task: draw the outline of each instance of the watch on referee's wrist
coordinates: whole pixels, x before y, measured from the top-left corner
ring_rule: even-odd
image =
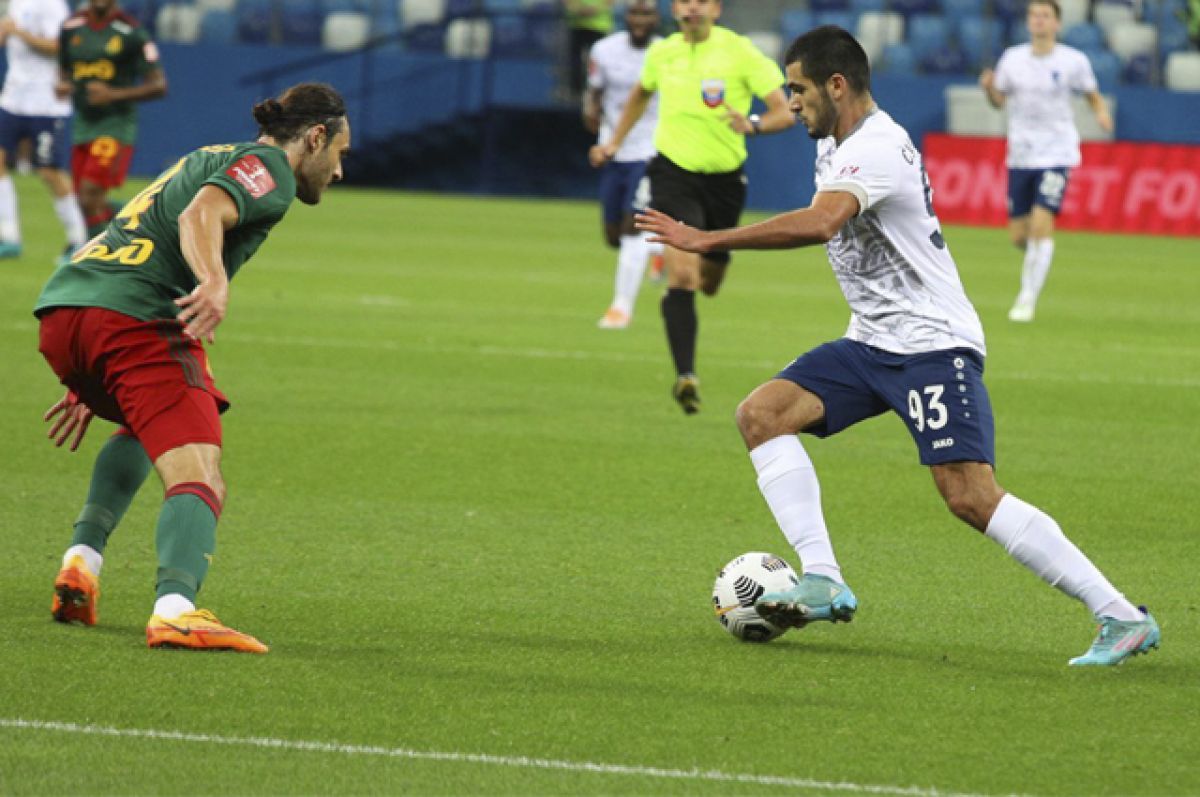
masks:
[[[751,126],[754,135],[760,135],[763,133],[761,116],[757,114],[752,114],[746,118]]]

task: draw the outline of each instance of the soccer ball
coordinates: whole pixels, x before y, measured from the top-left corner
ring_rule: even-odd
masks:
[[[787,590],[800,582],[797,574],[789,564],[773,554],[761,552],[749,552],[735,558],[719,571],[713,588],[712,601],[717,620],[730,634],[744,641],[767,642],[783,634],[788,629],[773,624],[760,617],[754,609],[755,600],[765,593]]]

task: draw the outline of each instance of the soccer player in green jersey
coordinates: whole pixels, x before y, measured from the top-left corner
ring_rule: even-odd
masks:
[[[219,415],[229,404],[214,384],[201,341],[211,342],[227,311],[229,283],[296,199],[315,205],[331,182],[342,179],[342,160],[350,147],[350,130],[342,97],[326,84],[304,83],[254,107],[260,134],[257,141],[205,147],[186,155],[128,203],[105,230],[51,276],[34,308],[40,320],[40,350],[68,391],[47,413],[51,440],[76,450],[94,414],[121,425],[97,455],[89,492],[54,587],[53,618],[62,622],[96,623],[100,572],[107,540],[153,466],[166,488],[157,526],[157,599],[146,631],[148,645],[266,653],[267,647],[253,637],[228,628],[194,603],[215,549],[215,532],[226,491],[219,467],[222,441]]]
[[[795,123],[783,91],[784,78],[780,67],[760,52],[748,39],[716,24],[722,9],[721,0],[674,0],[672,9],[681,31],[653,45],[647,52],[639,84],[635,86],[612,136],[606,144],[593,147],[589,156],[594,167],[610,162],[646,109],[655,91],[659,96],[659,118],[654,141],[658,153],[647,169],[651,192],[650,206],[703,231],[736,226],[745,203],[746,181],[742,166],[747,156],[745,137],[785,131]],[[697,288],[712,297],[717,292],[730,259],[729,252],[717,251],[699,255],[667,246],[664,250],[669,286],[660,306],[677,375],[672,394],[685,412],[691,415],[700,409],[699,382],[694,369],[698,322],[694,299]],[[760,116],[749,114],[753,97],[761,98],[768,110]]]
[[[58,54],[60,79],[57,91],[60,97],[72,97],[75,110],[73,133],[72,172],[79,201],[91,236],[101,232],[115,211],[108,203],[108,191],[123,185],[133,153],[137,129],[137,103],[162,97],[167,93],[167,83],[155,44],[136,19],[121,10],[115,0],[88,0],[87,7],[67,19],[60,32]]]

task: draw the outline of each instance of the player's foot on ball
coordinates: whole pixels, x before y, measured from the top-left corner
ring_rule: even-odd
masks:
[[[52,603],[52,616],[56,621],[66,623],[77,621],[87,625],[95,625],[98,614],[97,605],[100,594],[98,577],[89,570],[81,556],[72,556],[57,574],[54,585],[54,597]]]
[[[755,610],[762,618],[775,625],[783,627],[802,627],[812,621],[851,622],[857,609],[857,599],[848,586],[822,575],[804,574],[797,585],[787,591],[763,594],[755,602]]]
[[[627,313],[616,307],[610,307],[605,313],[603,317],[597,322],[597,326],[602,329],[624,329],[628,327],[631,321],[631,316]]]
[[[693,374],[685,374],[678,377],[672,389],[672,396],[686,414],[695,414],[700,410],[701,404],[699,393],[699,379]]]
[[[269,648],[254,637],[224,626],[209,610],[198,609],[170,619],[155,615],[149,619],[146,629],[147,645],[152,648],[164,647],[203,650],[230,650],[253,653],[267,653]]]
[[[1033,321],[1035,314],[1035,302],[1019,297],[1007,314],[1010,321],[1021,323],[1028,323]]]
[[[659,282],[664,278],[665,272],[665,259],[662,254],[658,254],[651,257],[648,275],[651,282]]]
[[[1071,666],[1110,666],[1119,664],[1129,657],[1148,652],[1159,647],[1161,636],[1158,624],[1144,607],[1139,607],[1144,615],[1143,620],[1121,621],[1111,617],[1101,617],[1097,635],[1087,652],[1068,661]]]

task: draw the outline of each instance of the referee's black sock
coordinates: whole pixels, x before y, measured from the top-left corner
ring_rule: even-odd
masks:
[[[664,319],[666,332],[677,374],[681,375],[694,373],[694,367],[698,320],[695,307],[695,291],[677,288],[669,288],[661,302],[661,311]]]

